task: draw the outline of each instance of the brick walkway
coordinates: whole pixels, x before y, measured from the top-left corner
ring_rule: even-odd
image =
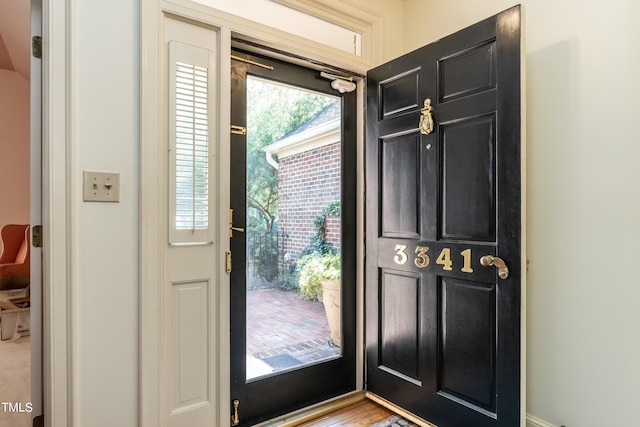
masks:
[[[259,361],[263,368],[256,375],[272,372],[315,361],[340,354],[340,349],[329,345],[330,332],[323,304],[317,301],[307,301],[296,291],[268,290],[262,290],[252,290],[247,292],[247,357]]]

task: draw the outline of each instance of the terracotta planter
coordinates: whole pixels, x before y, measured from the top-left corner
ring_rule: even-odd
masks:
[[[331,340],[336,347],[340,347],[341,343],[341,285],[339,281],[321,280],[323,291],[322,298],[329,325],[331,336]]]

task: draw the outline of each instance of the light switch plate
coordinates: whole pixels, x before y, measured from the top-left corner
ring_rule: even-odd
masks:
[[[119,202],[120,184],[120,173],[106,172],[84,171],[83,176],[83,184],[84,202]]]

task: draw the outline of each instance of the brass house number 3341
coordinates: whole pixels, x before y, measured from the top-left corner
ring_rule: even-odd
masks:
[[[431,260],[429,254],[428,256],[429,247],[425,246],[416,246],[414,253],[415,253],[414,264],[419,268],[425,268],[430,264]],[[443,270],[448,271],[453,271],[453,262],[451,258],[451,248],[443,248],[435,261],[436,264],[441,265]],[[409,257],[407,253],[407,245],[397,244],[395,248],[396,255],[394,257],[394,262],[399,265],[403,265],[408,261]],[[465,249],[460,254],[463,258],[463,264],[460,270],[465,273],[472,273],[473,271],[471,266],[472,254],[471,249]]]

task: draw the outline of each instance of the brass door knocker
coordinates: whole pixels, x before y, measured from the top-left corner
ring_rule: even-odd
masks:
[[[431,98],[426,98],[424,102],[424,108],[421,109],[421,114],[419,126],[421,134],[428,135],[433,131],[434,124],[432,115]]]

